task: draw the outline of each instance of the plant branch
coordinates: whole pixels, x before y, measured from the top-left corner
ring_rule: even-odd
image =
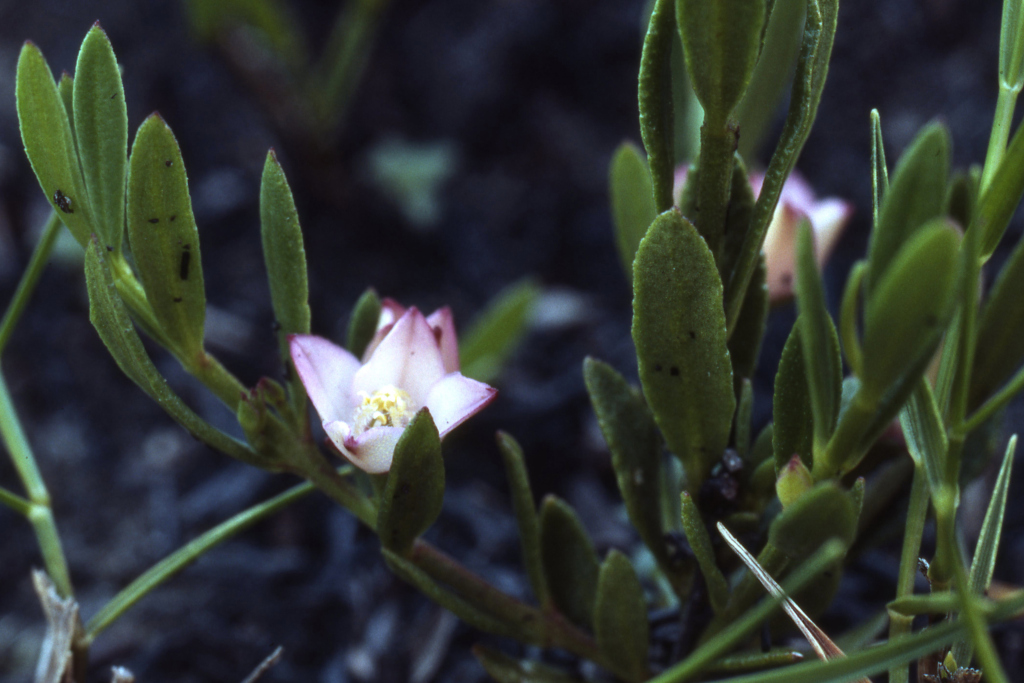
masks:
[[[30,298],[36,287],[51,253],[60,230],[63,225],[55,212],[51,212],[39,240],[34,249],[28,265],[23,273],[16,290],[0,323],[0,355],[3,352]]]

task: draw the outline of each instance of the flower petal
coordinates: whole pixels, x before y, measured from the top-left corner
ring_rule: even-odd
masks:
[[[395,324],[377,347],[367,362],[356,372],[352,382],[352,394],[356,396],[361,390],[371,394],[388,385],[393,385],[407,392],[414,406],[423,406],[430,388],[445,375],[441,353],[432,329],[420,312],[414,307],[407,310]]]
[[[361,362],[366,363],[371,356],[373,352],[383,339],[390,331],[394,324],[404,313],[407,309],[393,299],[388,297],[381,301],[381,310],[376,331],[374,335],[364,351]]]
[[[815,235],[815,244],[816,258],[819,268],[823,267],[836,244],[853,211],[852,205],[844,201],[832,198],[816,202],[809,214]]]
[[[455,427],[482,409],[496,397],[497,390],[483,383],[466,377],[458,373],[449,373],[431,388],[426,400],[426,405],[442,438]]]
[[[288,341],[293,362],[310,399],[324,422],[348,419],[354,409],[351,388],[353,379],[360,367],[359,360],[348,351],[324,338],[313,335],[291,335]]]
[[[354,437],[350,436],[345,441],[344,453],[359,468],[369,473],[381,473],[386,472],[390,469],[396,445],[404,432],[404,428],[398,427],[381,426],[369,429]]]
[[[432,313],[426,320],[433,330],[437,339],[442,358],[445,373],[457,372],[460,370],[457,338],[451,309],[446,305]]]

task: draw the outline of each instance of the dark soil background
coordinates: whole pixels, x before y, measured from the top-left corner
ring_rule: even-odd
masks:
[[[620,513],[607,456],[584,392],[580,366],[589,353],[633,375],[629,292],[614,250],[606,193],[607,163],[622,139],[639,140],[635,94],[643,0],[396,0],[388,7],[366,76],[338,142],[313,151],[283,133],[219,51],[193,39],[180,1],[43,0],[0,3],[0,298],[10,297],[48,208],[23,154],[14,107],[14,65],[25,38],[40,45],[55,72],[72,71],[80,42],[94,19],[102,21],[123,67],[131,130],[157,108],[177,134],[189,173],[211,309],[210,348],[247,383],[279,374],[258,234],[258,182],[267,148],[275,146],[292,183],[306,236],[315,332],[340,339],[352,304],[366,286],[428,311],[450,303],[461,330],[499,289],[528,274],[562,298],[545,300],[557,320],[533,331],[502,377],[500,399],[446,442],[449,488],[443,517],[430,538],[507,591],[528,596],[493,432],[505,428],[523,442],[537,493],[555,492],[576,505],[600,548],[633,548],[637,542]],[[266,681],[486,681],[468,649],[482,637],[423,599],[384,570],[375,539],[324,498],[314,495],[214,551],[142,601],[95,643],[93,680],[107,680],[110,665],[126,665],[142,682],[239,681],[278,644],[286,653]],[[71,248],[49,268],[4,358],[4,370],[51,493],[83,614],[87,619],[122,586],[175,548],[220,521],[295,482],[232,462],[189,438],[117,370],[89,323],[80,264]],[[982,161],[995,100],[999,3],[959,0],[844,2],[828,86],[799,167],[821,194],[844,196],[857,210],[828,273],[833,303],[850,264],[864,252],[870,222],[869,109],[881,110],[891,166],[919,127],[937,115],[951,127],[957,166]],[[28,523],[0,508],[0,680],[30,681],[43,620],[28,575],[41,562]],[[370,149],[388,138],[453,145],[459,162],[442,192],[440,222],[430,230],[415,229],[370,179]],[[879,612],[892,592],[899,546],[891,542],[855,552],[837,603],[823,622],[833,634]],[[774,312],[757,385],[757,419],[767,420],[774,367],[793,318],[791,307]],[[997,578],[1024,584],[1024,506],[1013,495]],[[164,355],[155,360],[184,398],[210,421],[229,429],[234,419]],[[336,2],[289,2],[317,54],[337,12]],[[1024,638],[1018,626],[1003,627],[998,640],[1013,671],[1024,664]],[[965,494],[969,543],[988,495],[983,484]],[[9,461],[0,458],[0,484],[18,489]]]

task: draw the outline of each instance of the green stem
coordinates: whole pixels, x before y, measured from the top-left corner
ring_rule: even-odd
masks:
[[[898,578],[896,592],[896,599],[912,595],[917,572],[922,537],[928,509],[929,495],[926,476],[922,466],[918,465],[914,469]],[[908,635],[912,629],[913,616],[896,613],[890,610],[890,622],[889,641]],[[909,663],[902,663],[889,670],[889,683],[907,683],[909,679]]]
[[[955,433],[965,436],[980,427],[1008,404],[1024,387],[1024,368],[1021,368],[1001,390],[993,395],[956,429]]]
[[[8,306],[0,323],[0,355],[3,352],[30,298],[36,287],[51,253],[60,230],[63,225],[55,212],[51,212],[38,243],[34,249],[28,265],[22,276],[14,295]]]
[[[365,495],[350,481],[340,475],[313,445],[309,444],[301,469],[296,468],[295,473],[307,479],[318,489],[352,513],[362,522],[371,529],[376,530],[377,509],[372,500]]]
[[[233,412],[237,412],[242,396],[247,393],[247,388],[213,356],[204,352],[198,362],[183,365],[190,373],[198,379]]]
[[[67,564],[50,506],[50,498],[32,451],[17,415],[4,377],[0,372],[0,433],[32,505],[29,517],[38,541],[46,569],[61,596],[66,598],[74,595]]]
[[[979,195],[983,194],[989,185],[1000,163],[1005,152],[1011,128],[1016,99],[1019,91],[1001,86],[999,91],[990,138],[979,189]]]
[[[717,262],[720,256],[722,240],[725,230],[737,140],[735,130],[729,128],[724,122],[710,122],[706,119],[701,129],[701,149],[698,170],[698,207],[696,219],[696,227],[705,240]]]
[[[307,482],[293,487],[270,499],[254,506],[234,516],[186,544],[142,574],[110,600],[86,625],[85,641],[91,644],[98,635],[147,594],[168,580],[209,550],[247,529],[257,522],[275,513],[302,498],[314,490],[314,486]],[[350,465],[339,470],[339,477],[354,470]]]
[[[33,509],[32,503],[26,499],[5,488],[0,487],[0,503],[17,513],[27,518]]]

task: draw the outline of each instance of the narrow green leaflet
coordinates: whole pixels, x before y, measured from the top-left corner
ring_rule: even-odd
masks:
[[[655,209],[660,212],[670,209],[673,205],[673,190],[675,169],[673,104],[672,95],[671,56],[676,29],[675,18],[675,0],[656,0],[644,42],[639,75],[639,116],[641,135],[648,158],[653,187]]]
[[[707,587],[709,600],[713,610],[718,613],[724,609],[729,599],[729,589],[727,581],[718,566],[707,528],[699,511],[691,496],[685,490],[681,495],[681,519],[686,538],[698,562]]]
[[[171,130],[157,114],[152,114],[142,125],[136,135],[129,164],[127,211],[128,234],[133,257],[148,300],[165,336],[173,345],[172,349],[187,366],[203,355],[203,339],[206,303],[198,233],[192,211],[184,165],[178,145]]]
[[[578,626],[588,630],[592,628],[599,573],[599,564],[591,541],[577,515],[568,504],[552,495],[548,495],[543,501],[540,516],[540,528],[541,550],[545,579],[553,603],[561,613]]]
[[[854,374],[860,374],[862,370],[863,357],[858,329],[859,309],[864,277],[868,263],[864,260],[859,260],[853,266],[848,275],[841,304],[839,333],[842,341],[841,349],[851,370]]]
[[[94,230],[90,201],[80,169],[67,111],[51,72],[40,50],[30,42],[25,42],[19,57],[16,78],[16,103],[22,138],[27,155],[46,198],[78,241],[85,246]]]
[[[735,420],[733,429],[734,433],[734,444],[737,453],[742,459],[746,460],[750,451],[752,426],[753,402],[754,397],[752,383],[749,379],[744,378],[741,381]]]
[[[741,99],[751,78],[760,48],[761,33],[765,18],[765,0],[676,0],[676,15],[688,72],[694,90],[706,113],[706,120],[717,126],[723,124]]]
[[[399,555],[407,555],[415,540],[430,527],[440,514],[444,497],[445,477],[439,434],[428,410],[423,407],[404,431],[395,448],[393,461],[381,499],[377,525],[377,531],[383,547]]]
[[[460,345],[460,360],[463,375],[485,382],[495,380],[526,334],[532,310],[541,293],[540,287],[530,278],[525,278],[500,291],[488,304],[487,308],[481,312],[463,336]]]
[[[644,681],[650,676],[647,664],[649,644],[647,609],[643,588],[629,560],[619,551],[612,549],[600,569],[595,607],[594,627],[597,643],[599,648],[623,680],[633,683]]]
[[[868,293],[873,292],[878,286],[897,253],[926,222],[941,215],[947,184],[950,150],[949,134],[943,125],[935,123],[928,126],[921,131],[901,157],[897,165],[889,188],[879,211],[877,227],[872,233],[869,249],[869,267],[866,283]]]
[[[799,230],[797,249],[797,267],[796,288],[799,316],[796,324],[800,333],[802,348],[808,350],[803,356],[813,422],[813,448],[815,456],[823,451],[835,427],[840,405],[842,382],[842,363],[837,332],[827,309],[823,284],[816,264],[813,234],[809,220],[802,220]]]
[[[662,444],[660,435],[648,408],[623,377],[610,366],[593,358],[586,358],[583,368],[585,382],[595,414],[611,454],[612,464],[629,519],[665,574],[677,590],[683,589],[683,584],[679,583],[678,569],[671,560],[664,541],[664,529],[659,498],[663,481]]]
[[[73,98],[75,138],[77,142],[82,171],[94,214],[94,227],[104,246],[120,253],[124,229],[128,126],[124,92],[116,59],[111,44],[97,22],[89,31],[81,46],[75,72]]]
[[[1004,0],[1001,21],[999,49],[999,77],[1000,87],[1010,91],[1019,93],[1024,85],[1024,15],[1021,0]]]
[[[746,166],[738,155],[733,154],[731,186],[728,195],[729,201],[725,221],[725,231],[722,244],[722,251],[719,261],[719,272],[724,275],[732,272],[741,253],[744,240],[751,227],[755,203],[755,198],[749,180],[749,175]],[[684,215],[695,215],[697,197],[690,191],[690,213],[683,211]]]
[[[814,417],[806,374],[807,368],[803,355],[799,321],[794,326],[784,346],[775,380],[773,399],[773,451],[776,472],[782,471],[794,454],[798,454],[807,466],[813,462]]]
[[[907,444],[908,450],[916,465],[924,468],[930,491],[937,494],[944,483],[944,462],[948,446],[946,433],[930,386],[925,378],[921,378],[900,414],[900,422]]]
[[[974,165],[971,169],[954,172],[950,179],[946,195],[944,213],[949,216],[961,226],[968,226],[972,223],[978,200],[980,173],[980,168]]]
[[[75,129],[73,97],[74,85],[74,79],[66,71],[61,73],[61,77],[58,83],[58,91],[69,121],[69,126],[72,132],[72,140],[74,140],[74,133]],[[75,147],[77,150],[77,143]]]
[[[545,580],[541,556],[539,520],[522,450],[520,446],[512,436],[500,430],[497,434],[497,443],[503,460],[511,494],[513,506],[518,528],[524,563],[536,598],[541,605],[546,606],[550,600]]]
[[[640,149],[627,141],[619,146],[613,157],[609,173],[609,192],[617,245],[624,270],[631,284],[632,280],[633,261],[640,242],[656,215],[651,175]]]
[[[862,389],[867,396],[876,400],[889,390],[892,384],[908,374],[908,370],[927,364],[939,341],[951,314],[958,277],[958,253],[960,238],[955,228],[943,219],[938,219],[919,229],[906,245],[895,254],[883,277],[876,282],[866,306],[863,348],[864,358],[862,380]],[[893,198],[896,185],[887,197]]]
[[[363,356],[377,329],[382,308],[381,302],[374,288],[368,288],[359,298],[353,308],[349,321],[346,338],[346,348],[358,358]]]
[[[977,336],[977,348],[974,358],[968,404],[972,408],[976,407],[998,390],[1024,361],[1024,306],[1021,301],[1021,294],[1024,290],[1024,240],[1020,240],[1003,267],[990,291],[982,309]]]
[[[871,118],[872,140],[872,230],[878,230],[880,212],[884,196],[888,189],[889,184],[888,171],[886,163],[883,137],[879,113],[877,109],[872,109],[870,114]]]
[[[90,304],[90,320],[121,370],[189,432],[212,447],[240,460],[266,468],[271,465],[256,455],[249,446],[230,437],[208,424],[192,411],[169,387],[166,381],[153,364],[146,352],[123,303],[115,288],[106,260],[105,249],[93,239],[86,252],[86,279]]]
[[[273,150],[268,153],[263,171],[260,196],[260,215],[263,252],[268,275],[274,314],[282,334],[308,334],[310,330],[310,316],[306,261],[302,233],[292,194],[286,178]]]
[[[696,490],[727,445],[735,406],[731,363],[727,346],[721,284],[713,257],[695,228],[676,211],[668,211],[657,218],[641,243],[634,266],[634,307],[632,335],[636,347],[641,383],[658,425],[670,449],[684,465],[688,489]]]
[[[1004,459],[992,493],[975,550],[970,571],[970,592],[975,595],[984,595],[988,589],[991,582],[995,566],[1007,501],[1013,462],[1017,441],[1017,435],[1013,435],[1008,444],[1004,455]],[[972,643],[968,637],[958,641],[953,650],[954,659],[965,667],[969,664],[972,654]]]

